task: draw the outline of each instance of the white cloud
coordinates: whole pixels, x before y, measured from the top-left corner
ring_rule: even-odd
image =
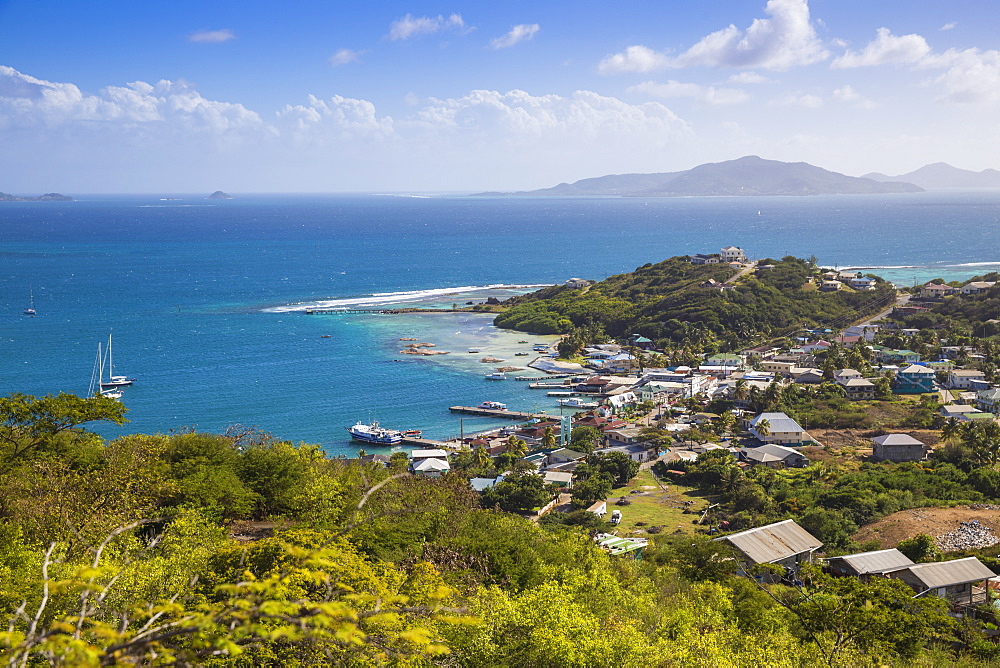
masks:
[[[344,48],[345,49],[340,49],[331,56],[328,61],[330,65],[335,67],[357,62],[358,63],[363,52]]]
[[[259,115],[238,104],[207,100],[187,83],[162,80],[155,84],[133,82],[124,87],[107,87],[98,95],[84,93],[73,84],[48,82],[21,73],[9,67],[0,66],[0,128],[41,126],[54,127],[87,127],[94,122],[110,123],[105,128],[140,125],[156,125],[158,129],[191,132],[225,133],[263,127]]]
[[[769,18],[756,19],[744,32],[733,25],[708,35],[676,58],[656,52],[644,46],[631,46],[623,53],[606,57],[600,62],[599,69],[602,73],[631,72],[646,72],[658,69],[698,67],[729,68],[756,68],[783,70],[815,63],[826,59],[829,55],[811,24],[807,0],[768,0],[764,10]]]
[[[199,43],[223,43],[235,39],[236,36],[232,30],[228,29],[221,29],[219,30],[204,30],[193,33],[188,37],[188,41]]]
[[[836,100],[850,104],[856,108],[863,109],[870,109],[875,108],[875,104],[860,94],[849,84],[846,84],[833,90],[833,96]]]
[[[466,30],[466,25],[460,14],[454,13],[446,18],[442,15],[431,17],[426,16],[418,17],[408,14],[392,23],[388,37],[392,41],[404,40],[417,35],[430,34],[446,30]]]
[[[672,80],[665,83],[646,82],[630,87],[628,92],[638,92],[661,98],[690,98],[703,103],[713,105],[725,105],[738,104],[748,100],[749,96],[745,91],[733,88],[717,88],[713,86],[704,86],[692,83],[683,83]]]
[[[925,68],[938,68],[946,70],[932,82],[945,93],[939,99],[950,102],[970,104],[981,103],[990,103],[1000,101],[1000,51],[994,50],[983,51],[974,48],[963,50],[951,49],[943,53],[927,55],[918,65]]]
[[[811,94],[792,93],[772,100],[770,104],[773,106],[788,107],[800,107],[812,109],[821,107],[824,103],[823,99],[818,96]]]
[[[777,70],[786,70],[792,67],[812,64],[826,59],[828,54],[810,22],[809,8],[806,0],[769,0],[764,11],[771,18],[757,19],[743,32],[732,25],[707,36],[676,59],[676,67],[702,66],[717,67],[754,67]]]
[[[308,105],[286,105],[277,115],[281,129],[289,129],[301,138],[302,134],[331,136],[338,139],[380,136],[390,136],[393,131],[393,119],[387,116],[379,117],[374,104],[366,100],[348,98],[334,95],[326,101],[310,95]]]
[[[948,31],[953,29],[957,26],[957,22],[950,22],[945,24],[938,29],[941,31]]]
[[[507,33],[501,37],[491,40],[490,44],[493,49],[501,49],[511,47],[524,40],[531,40],[541,27],[537,24],[520,24],[515,26]]]
[[[731,75],[728,80],[730,83],[741,84],[756,84],[769,82],[769,79],[755,72],[750,71],[746,71]]]
[[[918,62],[929,54],[931,50],[924,37],[914,34],[899,36],[892,35],[889,28],[878,28],[876,39],[869,43],[860,52],[848,51],[831,63],[831,68],[845,68],[868,67],[889,64],[908,64]]]
[[[634,72],[642,73],[665,69],[670,67],[670,58],[645,46],[637,45],[629,47],[622,53],[607,56],[598,64],[598,71],[603,74],[608,74]]]

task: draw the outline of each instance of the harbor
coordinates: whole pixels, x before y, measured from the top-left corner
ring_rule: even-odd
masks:
[[[509,419],[516,422],[520,422],[538,419],[545,419],[553,417],[545,412],[537,413],[532,413],[508,410],[504,409],[500,410],[496,409],[462,406],[453,406],[448,409],[455,413],[460,413],[484,417],[493,417]]]

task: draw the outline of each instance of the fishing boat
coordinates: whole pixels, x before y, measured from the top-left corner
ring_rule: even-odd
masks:
[[[374,421],[370,424],[365,424],[359,421],[353,426],[347,428],[353,440],[381,445],[393,445],[401,443],[403,439],[403,433],[397,430],[388,429],[380,426],[378,422]]]
[[[114,375],[112,355],[112,334],[109,333],[109,338],[107,346],[107,362],[109,378],[107,381],[103,381],[103,376],[100,384],[103,389],[124,387],[132,385],[136,379],[127,377],[123,375]]]
[[[29,307],[23,309],[23,314],[27,316],[36,316],[36,309],[34,308],[33,297],[33,292],[31,288],[29,288]]]

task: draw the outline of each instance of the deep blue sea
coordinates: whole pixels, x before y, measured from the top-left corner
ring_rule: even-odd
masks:
[[[993,240],[1000,226],[1000,192],[936,192],[918,194],[787,198],[581,199],[384,196],[241,196],[229,201],[211,201],[198,196],[78,196],[75,202],[0,203],[0,393],[87,392],[97,346],[113,330],[115,371],[139,378],[123,397],[132,421],[123,429],[97,429],[106,436],[190,429],[222,431],[232,424],[254,425],[281,438],[321,444],[332,454],[353,452],[344,427],[376,418],[389,427],[423,429],[432,439],[496,425],[490,421],[460,420],[446,408],[491,399],[536,411],[552,402],[512,380],[491,383],[482,379],[487,368],[467,348],[509,350],[519,335],[497,332],[482,315],[305,315],[304,305],[432,303],[444,306],[518,291],[494,287],[555,283],[574,277],[598,279],[679,254],[714,252],[726,245],[742,246],[751,257],[816,256],[823,266],[865,267],[899,283],[967,277],[1000,268],[1000,252]],[[452,354],[426,358],[402,357],[400,337],[435,342]],[[38,317],[21,315],[32,292]],[[517,365],[530,358],[504,358]]]

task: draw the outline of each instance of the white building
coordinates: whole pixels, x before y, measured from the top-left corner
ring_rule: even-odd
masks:
[[[738,262],[742,263],[746,262],[746,257],[744,252],[741,248],[733,246],[722,248],[720,254],[722,261],[727,263],[732,262]]]

